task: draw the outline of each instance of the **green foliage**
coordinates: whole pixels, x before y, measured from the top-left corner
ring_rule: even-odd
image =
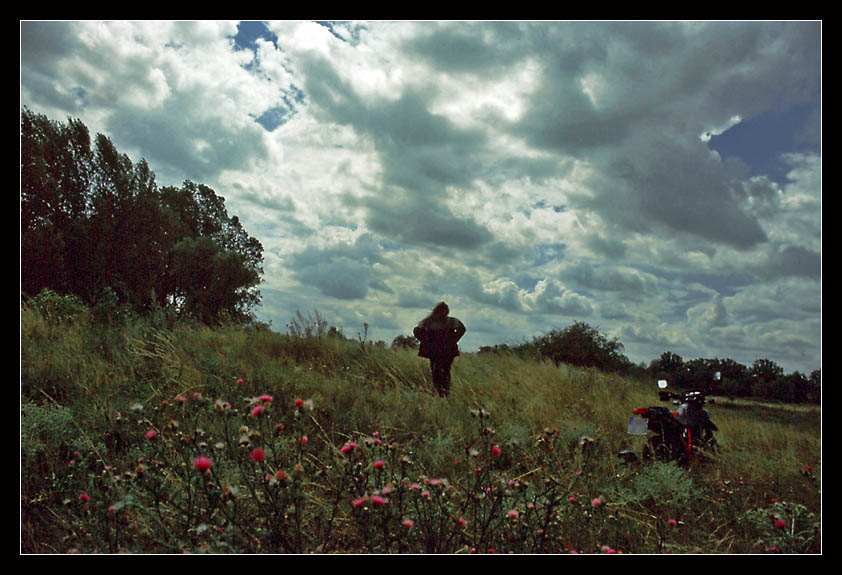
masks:
[[[752,537],[758,551],[789,554],[800,553],[814,553],[820,551],[819,541],[821,525],[814,513],[809,512],[803,504],[776,501],[770,507],[748,510],[740,519],[740,524],[748,536]]]
[[[78,436],[78,432],[73,423],[73,414],[69,408],[56,404],[39,405],[28,400],[21,407],[21,448],[24,461],[28,461],[35,457],[38,453],[51,448],[60,447],[68,448]]]
[[[671,352],[665,352],[657,359],[652,361],[648,370],[650,376],[660,379],[667,379],[671,386],[683,389],[694,389],[703,390],[708,393],[725,395],[730,398],[743,397],[754,397],[769,400],[796,403],[812,403],[819,404],[821,400],[821,370],[816,370],[808,377],[796,371],[790,374],[785,374],[783,369],[773,361],[766,359],[757,359],[750,368],[730,359],[694,359],[685,362],[680,356]]]
[[[403,349],[407,349],[414,350],[418,348],[420,344],[418,339],[413,335],[406,336],[404,335],[397,335],[393,340],[391,344],[391,348]]]
[[[583,322],[577,322],[562,330],[553,330],[543,336],[534,338],[532,342],[516,347],[516,353],[533,353],[537,358],[551,360],[557,365],[563,363],[579,367],[595,367],[606,371],[627,373],[631,367],[630,361],[622,354],[623,346],[616,338],[610,340],[596,329]]]
[[[125,154],[121,154],[107,137],[99,133],[92,144],[87,128],[76,119],[64,125],[24,109],[21,116],[21,291],[31,296],[46,290],[61,294],[73,294],[89,306],[102,301],[104,295],[137,314],[150,315],[166,308],[208,324],[224,321],[247,322],[253,320],[252,309],[260,303],[259,285],[262,273],[262,245],[246,233],[237,217],[226,214],[224,199],[206,186],[187,181],[180,187],[158,188],[154,174],[144,159],[135,165]]]
[[[35,296],[29,299],[28,304],[42,314],[44,318],[53,323],[64,323],[80,317],[86,313],[88,309],[82,300],[73,294],[61,295],[49,289],[45,289]]]

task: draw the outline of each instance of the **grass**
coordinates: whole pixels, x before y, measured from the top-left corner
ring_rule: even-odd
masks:
[[[334,337],[294,337],[264,330],[176,324],[168,330],[148,319],[107,326],[95,324],[85,309],[57,318],[34,306],[21,308],[21,549],[22,553],[163,553],[188,552],[235,553],[604,553],[814,553],[820,550],[821,411],[720,401],[709,406],[722,448],[718,461],[685,469],[672,465],[628,466],[615,456],[623,448],[641,449],[642,438],[626,435],[625,426],[633,408],[658,403],[652,382],[518,358],[507,354],[464,354],[454,363],[452,397],[443,400],[433,393],[426,362],[409,350],[392,350]],[[199,454],[211,457],[214,466],[202,473],[192,467]],[[250,414],[258,402],[266,409],[256,418]],[[254,449],[262,449],[266,459],[255,460]]]

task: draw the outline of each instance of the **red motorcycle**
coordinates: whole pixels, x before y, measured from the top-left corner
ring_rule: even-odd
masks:
[[[635,409],[628,425],[627,432],[631,435],[648,435],[642,451],[643,462],[655,461],[668,462],[675,461],[682,465],[688,465],[691,461],[708,459],[719,450],[714,434],[718,429],[704,408],[706,397],[702,391],[689,391],[678,393],[667,391],[668,383],[662,379],[658,383],[660,389],[659,396],[660,401],[673,401],[678,410],[674,411],[662,406],[652,406]],[[630,450],[624,450],[619,454],[620,458],[627,462],[637,461],[637,454]]]

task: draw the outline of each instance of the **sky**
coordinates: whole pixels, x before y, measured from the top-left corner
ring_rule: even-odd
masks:
[[[439,300],[469,329],[460,343],[465,352],[496,344],[516,345],[580,321],[619,341],[631,362],[647,365],[667,350],[685,358],[729,358],[749,366],[757,359],[771,359],[788,372],[821,369],[821,21],[340,21],[154,21],[20,21],[20,105],[58,121],[79,118],[93,134],[102,133],[135,162],[146,158],[160,187],[190,180],[211,186],[264,248],[264,274],[257,317],[282,333],[297,313],[318,314],[349,337],[386,341],[408,334]]]

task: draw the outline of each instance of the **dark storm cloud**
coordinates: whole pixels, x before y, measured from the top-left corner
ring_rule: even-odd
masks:
[[[600,168],[599,181],[592,182],[595,194],[583,199],[581,205],[633,231],[642,231],[648,225],[673,232],[696,235],[746,249],[767,239],[757,220],[740,210],[728,170],[709,155],[711,151],[698,140],[706,124],[725,114],[750,113],[782,101],[799,102],[812,95],[818,85],[818,69],[793,68],[791,76],[781,81],[780,69],[810,58],[818,60],[815,23],[783,29],[777,25],[725,24],[700,30],[676,23],[610,23],[582,26],[572,22],[545,26],[535,39],[545,72],[523,118],[509,128],[537,148],[587,160]]]
[[[64,109],[69,113],[76,113],[84,106],[85,92],[76,82],[70,83],[62,82],[55,58],[58,54],[73,55],[77,49],[77,39],[69,28],[61,23],[47,22],[27,22],[21,24],[20,34],[21,52],[21,85],[29,88],[33,98],[33,103]]]
[[[639,231],[669,230],[671,234],[692,234],[716,242],[722,242],[744,250],[765,241],[766,235],[757,220],[744,212],[737,198],[735,187],[722,165],[711,157],[701,141],[697,140],[684,144],[678,140],[657,137],[653,142],[642,143],[633,150],[634,156],[627,158],[618,158],[605,166],[605,175],[610,176],[604,186],[594,188],[598,195],[589,205],[613,221]]]
[[[352,243],[341,243],[325,248],[309,247],[295,254],[292,258],[292,266],[298,279],[305,284],[318,288],[323,294],[344,300],[362,299],[367,295],[370,288],[388,290],[382,280],[373,269],[373,264],[382,262],[381,248],[371,235],[366,234],[359,237]]]
[[[523,28],[519,23],[501,22],[465,23],[436,25],[420,30],[418,35],[404,42],[401,47],[408,55],[422,58],[435,68],[446,72],[473,75],[483,75],[489,73],[496,73],[521,61],[525,53]]]

